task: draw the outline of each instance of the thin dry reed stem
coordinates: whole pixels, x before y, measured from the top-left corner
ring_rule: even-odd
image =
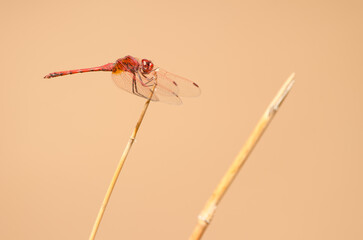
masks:
[[[157,84],[155,83],[152,89],[152,91],[150,96],[144,105],[143,111],[142,112],[137,123],[133,132],[127,144],[121,157],[118,165],[114,174],[103,201],[89,238],[89,240],[94,240],[101,221],[106,208],[113,190],[116,183],[121,170],[127,157],[130,150],[135,140],[138,131],[143,119],[150,102],[154,93],[155,88]]]
[[[273,118],[282,102],[286,97],[290,90],[294,82],[293,78],[295,74],[293,72],[290,76],[272,101],[259,121],[257,125],[245,144],[230,167],[209,199],[200,214],[198,218],[198,222],[189,240],[199,240],[202,236],[211,221],[213,217],[218,204],[231,184],[253,149]]]

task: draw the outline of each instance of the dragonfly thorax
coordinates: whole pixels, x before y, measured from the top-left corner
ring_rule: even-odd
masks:
[[[134,57],[130,56],[125,56],[125,57],[118,59],[115,64],[115,68],[124,71],[126,71],[134,73],[134,72],[138,71],[140,65],[138,61]]]

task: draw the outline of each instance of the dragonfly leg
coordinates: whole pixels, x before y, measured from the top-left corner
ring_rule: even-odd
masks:
[[[138,73],[141,84],[145,87],[151,87],[155,84],[148,84],[155,80],[154,76],[150,79],[142,73],[140,74],[146,79],[148,80],[145,82],[144,83],[142,76],[141,78],[139,71]]]
[[[137,95],[138,96],[146,98],[145,96],[139,93],[137,89],[137,85],[136,80],[137,82],[135,75],[134,76],[132,82],[132,90],[133,94]]]

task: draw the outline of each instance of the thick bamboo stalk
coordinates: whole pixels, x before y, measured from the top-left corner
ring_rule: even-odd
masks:
[[[157,84],[154,84],[151,94],[147,101],[145,102],[144,107],[142,112],[131,136],[127,144],[121,157],[118,165],[112,179],[105,196],[100,209],[89,238],[89,240],[94,240],[101,221],[106,208],[117,180],[125,161],[132,146],[135,140],[138,131],[143,119],[150,102],[154,93]]]
[[[224,176],[201,212],[198,218],[197,224],[189,240],[199,240],[202,236],[212,219],[219,203],[229,187],[242,167],[255,146],[265,130],[266,129],[276,113],[279,107],[288,94],[294,82],[293,78],[295,74],[293,72],[290,76],[272,101],[257,124],[257,125],[245,144]]]

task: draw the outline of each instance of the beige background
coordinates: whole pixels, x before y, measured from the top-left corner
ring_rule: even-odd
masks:
[[[53,71],[96,66],[113,61],[128,54],[153,60],[155,64],[197,82],[203,88],[200,98],[183,99],[185,103],[180,107],[159,103],[151,105],[116,187],[98,234],[98,239],[187,239],[195,225],[197,216],[216,185],[249,135],[267,105],[291,72],[296,71],[296,84],[274,120],[223,200],[204,238],[209,240],[236,239],[363,239],[363,170],[362,151],[363,89],[363,4],[359,1],[177,1],[2,1],[0,8],[1,39],[0,123],[0,239],[87,239],[111,177],[145,101],[118,89],[111,80],[110,73],[97,72],[44,80],[43,76]]]

